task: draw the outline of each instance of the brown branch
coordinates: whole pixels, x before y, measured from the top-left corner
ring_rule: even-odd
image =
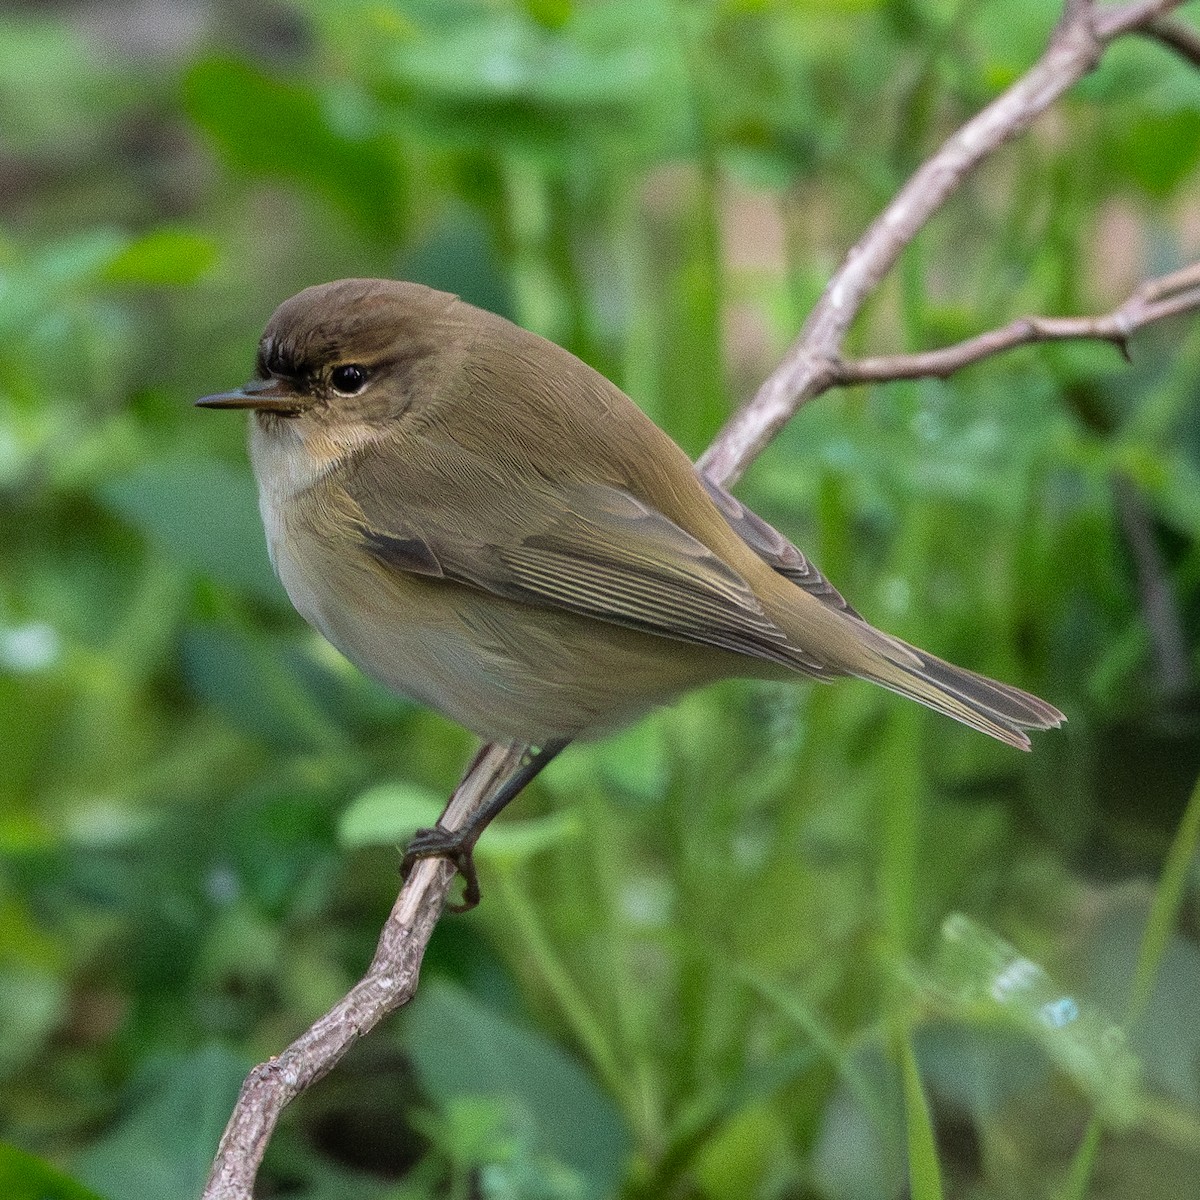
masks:
[[[1101,7],[1088,0],[1070,0],[1045,53],[1025,75],[958,130],[917,170],[849,252],[778,368],[769,376],[752,399],[725,426],[698,463],[703,472],[724,485],[736,479],[802,405],[837,384],[836,369],[845,335],[866,301],[901,253],[979,163],[1026,128],[1066,91],[1094,67],[1107,44],[1118,35],[1135,30],[1179,6],[1182,0],[1139,0],[1123,5]]]
[[[1134,0],[1128,3],[1115,5],[1101,5],[1092,0],[1083,0],[1084,4],[1093,8],[1095,31],[1100,41],[1107,43],[1117,36],[1127,33],[1139,33],[1147,27],[1156,24],[1182,5],[1185,0]]]
[[[1020,80],[960,129],[909,180],[846,257],[778,369],[764,383],[754,398],[729,422],[698,464],[712,480],[726,484],[737,477],[803,403],[839,382],[838,371],[867,369],[872,360],[848,365],[840,357],[845,334],[864,303],[903,250],[979,162],[1019,133],[1096,64],[1106,44],[1120,34],[1139,30],[1179,6],[1182,0],[1138,0],[1105,8],[1089,0],[1066,0],[1063,16],[1044,55]],[[382,932],[376,954],[366,974],[342,1000],[276,1058],[255,1068],[247,1078],[221,1142],[203,1197],[207,1200],[250,1200],[259,1164],[283,1109],[294,1098],[330,1071],[355,1042],[413,995],[423,954],[453,881],[453,868],[441,859],[420,861],[406,882]],[[441,823],[457,829],[484,805],[519,764],[525,747],[489,745],[482,749],[452,797]],[[1148,320],[1195,308],[1194,283],[1164,295],[1150,294],[1164,279],[1139,292]],[[1113,336],[1091,332],[1071,336],[1105,336],[1121,344],[1132,328]]]
[[[1092,317],[1021,317],[1004,326],[934,351],[851,360],[836,359],[828,365],[830,386],[929,378],[944,378],[966,366],[1022,345],[1055,341],[1091,339],[1111,342],[1128,358],[1128,341],[1134,333],[1146,326],[1178,314],[1200,310],[1200,262],[1146,283],[1110,314]]]
[[[1149,23],[1137,31],[1141,35],[1159,42],[1176,53],[1192,65],[1200,69],[1200,31],[1182,20],[1164,16]]]
[[[1134,565],[1140,596],[1143,620],[1149,634],[1158,685],[1162,696],[1169,701],[1176,700],[1188,692],[1192,679],[1186,640],[1177,600],[1171,585],[1169,570],[1155,536],[1151,513],[1136,483],[1124,473],[1116,472],[1111,481],[1117,510]]]

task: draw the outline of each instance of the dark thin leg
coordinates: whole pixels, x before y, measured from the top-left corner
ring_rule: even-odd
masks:
[[[463,876],[465,883],[462,903],[449,906],[451,911],[464,912],[476,906],[481,898],[473,856],[474,846],[486,827],[558,754],[569,743],[563,740],[550,743],[529,753],[492,799],[468,824],[457,830],[448,830],[439,823],[436,827],[417,830],[407,847],[401,865],[401,877],[405,880],[418,860],[430,857],[447,857]]]

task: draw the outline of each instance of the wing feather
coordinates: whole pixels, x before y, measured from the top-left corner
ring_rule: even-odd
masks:
[[[772,526],[701,472],[697,472],[704,487],[730,526],[747,545],[774,570],[802,588],[815,598],[830,607],[854,617],[859,615],[805,554]]]
[[[362,513],[356,524],[364,551],[391,570],[439,577],[526,604],[558,608],[665,637],[712,646],[814,671],[822,665],[788,644],[787,635],[767,616],[749,584],[705,545],[662,514],[621,488],[595,482],[568,483],[536,477],[491,498],[480,494],[479,475],[463,460],[463,447],[452,444],[443,455],[428,441],[406,466],[403,481],[370,456],[379,450],[362,452],[344,468],[343,482]],[[469,535],[462,514],[471,513]]]

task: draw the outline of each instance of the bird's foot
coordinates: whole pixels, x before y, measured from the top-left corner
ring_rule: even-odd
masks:
[[[478,905],[481,895],[473,855],[478,832],[469,826],[461,830],[449,830],[439,824],[431,828],[418,829],[406,848],[401,865],[401,878],[405,881],[419,860],[432,857],[444,857],[450,860],[464,879],[463,901],[448,906],[452,912],[466,912]]]

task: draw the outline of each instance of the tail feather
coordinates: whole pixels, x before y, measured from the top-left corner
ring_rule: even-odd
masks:
[[[884,634],[887,641],[895,644],[897,654],[885,648],[881,657],[869,663],[858,663],[849,673],[868,679],[1019,749],[1030,750],[1030,740],[1024,731],[1059,727],[1067,719],[1058,709],[1028,692],[956,666]]]

